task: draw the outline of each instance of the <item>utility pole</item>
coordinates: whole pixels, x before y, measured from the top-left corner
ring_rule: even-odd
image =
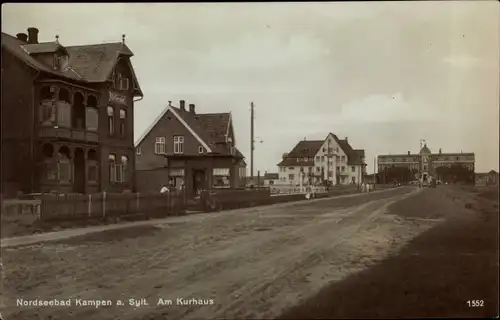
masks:
[[[252,101],[251,103],[251,120],[250,127],[251,125],[250,132],[250,140],[251,144],[250,157],[250,168],[251,178],[253,182],[254,174],[254,142],[255,144],[254,137],[254,105]]]

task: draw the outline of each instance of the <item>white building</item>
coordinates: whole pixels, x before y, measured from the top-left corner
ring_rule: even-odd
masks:
[[[364,149],[353,149],[348,142],[347,136],[344,140],[337,139],[339,138],[330,132],[324,140],[304,140],[299,142],[289,153],[284,153],[282,161],[278,164],[279,170],[279,178],[280,182],[286,183],[299,186],[301,177],[303,185],[310,184],[330,184],[334,185],[341,184],[356,184],[361,182],[366,172],[366,166],[364,156]]]

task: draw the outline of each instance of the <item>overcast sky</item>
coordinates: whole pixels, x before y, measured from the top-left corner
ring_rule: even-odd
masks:
[[[40,30],[39,41],[53,41],[57,33],[63,46],[121,41],[121,34],[126,34],[126,43],[135,54],[132,61],[145,96],[135,107],[135,138],[139,137],[169,102],[183,99],[196,104],[199,112],[233,112],[237,147],[250,159],[250,102],[254,101],[256,109],[255,135],[264,141],[255,145],[255,170],[276,172],[282,153],[287,152],[301,139],[324,139],[329,131],[348,139],[353,148],[366,150],[368,170],[372,172],[374,158],[377,154],[419,152],[419,139],[426,139],[432,152],[476,152],[476,171],[499,170],[499,2],[378,2],[201,4],[4,4],[2,8],[2,31],[14,35],[33,26]]]

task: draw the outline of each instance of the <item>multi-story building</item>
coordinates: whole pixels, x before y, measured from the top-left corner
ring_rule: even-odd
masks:
[[[133,123],[135,98],[143,95],[131,63],[132,51],[126,46],[124,35],[121,42],[76,46],[63,46],[57,37],[53,42],[38,42],[38,28],[28,28],[28,34],[20,33],[16,37],[2,33],[2,189],[4,194],[48,192],[69,193],[88,193],[100,191],[119,192],[134,189],[134,166]]]
[[[363,178],[366,173],[366,169],[364,149],[353,149],[349,143],[347,137],[341,141],[335,134],[329,133],[327,137],[323,140],[304,140],[299,142],[289,153],[284,153],[282,161],[278,164],[279,170],[279,180],[282,182],[298,185],[302,178],[302,183],[308,184],[323,185],[327,184],[331,185],[342,184],[356,184],[362,182]]]
[[[194,104],[190,104],[187,111],[185,101],[181,100],[178,107],[174,107],[170,103],[155,121],[136,142],[136,174],[139,192],[159,191],[161,187],[169,184],[177,186],[184,185],[187,197],[191,197],[201,189],[244,187],[246,172],[246,165],[244,157],[236,147],[236,143],[231,113],[197,113]]]
[[[378,155],[378,171],[377,178],[380,183],[387,183],[395,180],[403,182],[414,180],[419,180],[426,181],[430,179],[437,179],[446,182],[460,182],[474,183],[474,177],[475,157],[474,153],[442,153],[441,149],[436,153],[432,153],[425,143],[418,154],[412,154],[409,150],[406,154]]]

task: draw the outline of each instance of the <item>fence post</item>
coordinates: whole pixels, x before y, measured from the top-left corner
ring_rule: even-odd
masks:
[[[106,191],[103,191],[102,194],[102,210],[103,218],[107,217],[106,216]]]
[[[88,217],[91,217],[92,213],[91,215],[92,209],[91,211],[92,205],[92,197],[90,193],[88,196]]]

